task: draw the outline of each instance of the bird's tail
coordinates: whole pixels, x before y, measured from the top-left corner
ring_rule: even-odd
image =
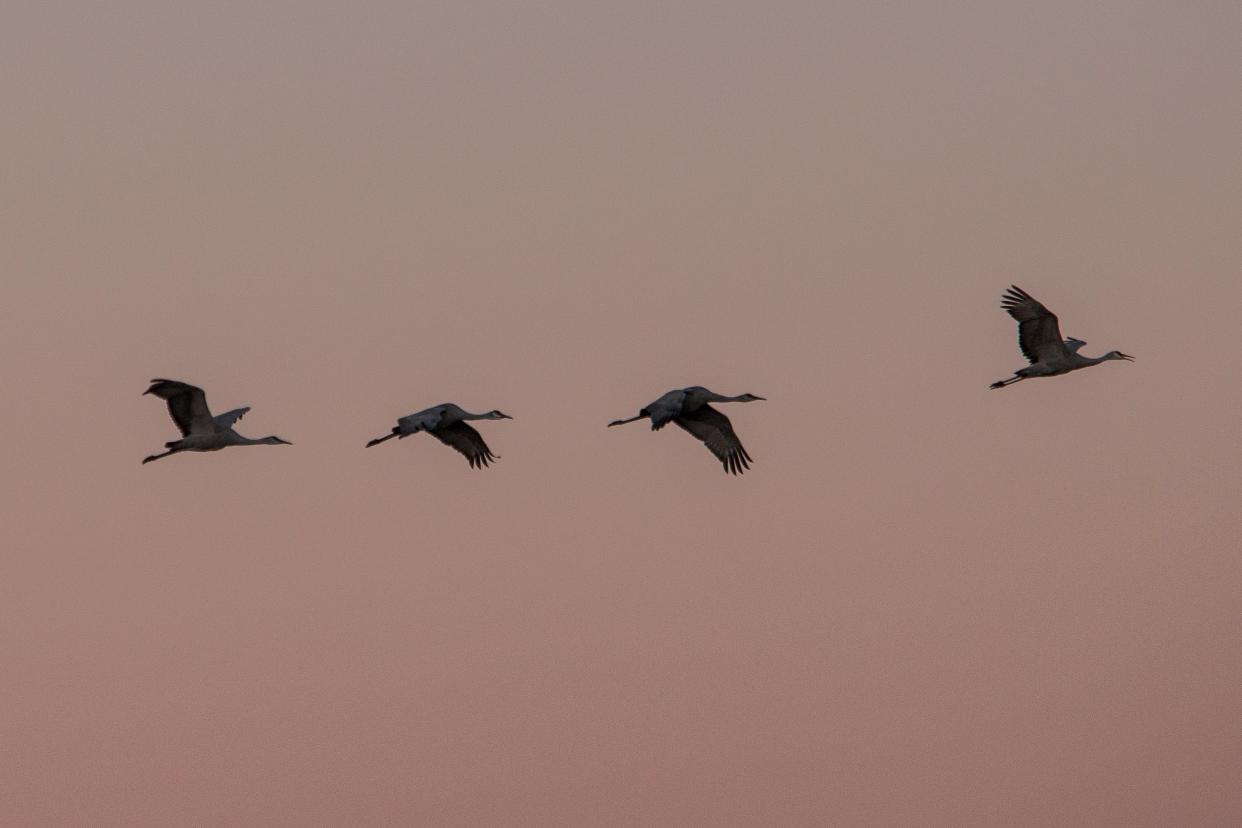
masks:
[[[366,445],[366,447],[370,447],[374,446],[399,435],[399,428],[394,428],[390,434],[370,440]]]

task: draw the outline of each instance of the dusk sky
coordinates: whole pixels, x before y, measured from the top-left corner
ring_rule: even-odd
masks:
[[[420,2],[9,2],[0,7],[0,101],[4,108],[0,336],[5,471],[0,477],[0,825],[758,826],[1236,825],[1242,822],[1242,384],[1237,363],[1242,284],[1242,7],[1236,2]],[[679,428],[605,427],[673,388],[696,384],[768,401],[723,406],[755,463],[736,478]],[[1024,363],[999,296],[1012,282],[1045,303],[1092,356],[1117,348],[1138,358],[988,391]],[[162,401],[142,394],[153,376],[200,384],[216,412],[252,405],[238,431],[294,442],[139,462],[178,435]],[[365,449],[400,416],[445,401],[515,417],[478,426],[500,461],[480,472],[426,434]]]

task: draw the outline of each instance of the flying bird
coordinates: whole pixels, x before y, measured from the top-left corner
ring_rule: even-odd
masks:
[[[513,419],[498,410],[476,414],[468,412],[453,403],[444,403],[401,418],[390,434],[370,440],[365,447],[370,447],[396,437],[402,439],[422,431],[428,432],[442,442],[464,455],[472,468],[482,468],[500,457],[493,454],[477,430],[468,424],[466,420],[484,420]]]
[[[153,379],[144,394],[152,394],[167,401],[169,413],[181,432],[183,438],[165,443],[167,451],[144,458],[143,464],[183,451],[214,451],[233,446],[256,445],[290,445],[288,441],[275,436],[254,439],[243,437],[231,427],[249,411],[249,406],[213,416],[207,405],[204,392],[201,388],[179,381],[164,379]]]
[[[736,402],[748,402],[766,399],[749,393],[733,397],[720,395],[698,385],[668,392],[642,409],[637,416],[610,422],[609,427],[620,425],[646,418],[650,418],[652,430],[658,430],[671,421],[702,442],[722,464],[725,471],[735,475],[743,473],[753,461],[742,445],[727,417],[707,403]]]
[[[1115,350],[1094,358],[1081,356],[1078,352],[1087,342],[1073,338],[1062,339],[1057,317],[1044,306],[1014,284],[1003,295],[1001,305],[1019,324],[1019,348],[1031,364],[1015,371],[1013,377],[992,383],[990,389],[999,389],[1028,378],[1060,375],[1111,360],[1125,360],[1134,361],[1134,357]]]

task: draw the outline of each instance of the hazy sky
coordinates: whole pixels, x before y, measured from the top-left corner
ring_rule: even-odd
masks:
[[[1242,822],[1242,519],[1238,312],[1242,305],[1242,8],[1235,2],[331,3],[9,2],[0,9],[0,100],[3,110],[0,366],[5,472],[0,478],[0,823],[7,825],[1221,825]],[[679,429],[605,428],[669,389],[690,384],[769,400],[725,408],[756,463],[736,479]],[[1092,356],[1117,347],[1138,359],[988,392],[1023,363],[999,294],[1013,282],[1048,304]],[[238,430],[295,442],[139,463],[177,433],[146,381],[163,375],[202,385],[216,410],[254,406]],[[363,449],[401,415],[445,400],[517,418],[480,426],[500,461],[482,473],[427,436]]]

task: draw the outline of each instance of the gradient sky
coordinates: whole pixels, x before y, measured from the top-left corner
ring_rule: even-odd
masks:
[[[0,99],[3,109],[0,367],[6,471],[0,477],[0,823],[7,825],[1221,825],[1242,823],[1242,541],[1237,312],[1242,305],[1242,9],[1236,2],[338,3],[10,2],[0,8]],[[1024,364],[998,298],[1014,282],[1046,303],[1092,356],[1117,347],[1139,358],[991,393],[986,386]],[[691,384],[769,401],[725,407],[756,463],[737,479],[678,429],[604,428],[671,388]],[[296,443],[138,463],[177,435],[161,403],[140,393],[160,375],[200,384],[217,410],[253,405],[239,431]],[[501,461],[481,473],[426,436],[364,450],[401,415],[447,400],[517,418],[480,426]]]

